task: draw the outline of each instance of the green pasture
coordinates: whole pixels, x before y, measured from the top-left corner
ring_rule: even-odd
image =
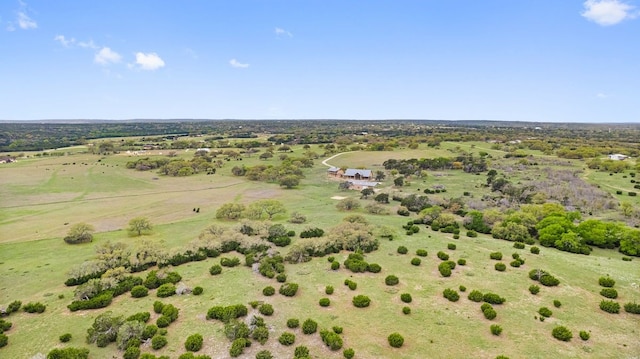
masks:
[[[168,346],[155,353],[150,347],[141,350],[175,358],[184,352],[183,342],[190,334],[199,333],[206,339],[200,354],[227,359],[230,342],[224,337],[222,323],[204,319],[210,306],[263,301],[275,307],[274,315],[265,319],[270,329],[270,339],[264,346],[254,342],[243,357],[253,358],[258,350],[269,349],[276,358],[290,358],[296,345],[308,345],[314,358],[342,358],[342,351],[331,352],[316,334],[308,336],[296,328],[296,344],[287,348],[276,340],[286,329],[287,318],[314,319],[320,328],[343,327],[344,348],[353,347],[357,358],[494,358],[501,353],[511,358],[581,358],[632,357],[639,352],[640,317],[623,312],[611,315],[600,310],[599,276],[609,275],[615,279],[619,303],[640,302],[640,260],[625,262],[616,251],[596,249],[589,257],[543,248],[538,256],[512,247],[512,243],[485,236],[467,238],[462,231],[460,240],[422,226],[419,233],[407,237],[401,227],[410,218],[394,215],[398,202],[387,205],[392,215],[374,216],[359,210],[372,224],[393,227],[398,235],[394,241],[382,241],[379,250],[366,255],[366,261],[382,265],[381,273],[353,274],[343,267],[333,272],[326,258],[315,258],[307,263],[286,265],[287,280],[301,285],[296,297],[262,296],[262,289],[269,284],[277,289],[279,285],[244,266],[223,269],[221,276],[211,276],[207,269],[220,258],[185,264],[171,269],[180,273],[188,287],[203,286],[202,296],[176,296],[160,300],[180,308],[180,318],[168,327]],[[58,157],[32,157],[0,170],[0,307],[14,300],[42,302],[48,306],[45,314],[16,313],[5,319],[13,322],[8,345],[0,350],[0,357],[25,358],[62,346],[57,337],[68,332],[74,336],[69,345],[89,347],[93,358],[121,357],[114,344],[102,349],[84,342],[86,331],[98,314],[108,311],[126,316],[141,311],[151,311],[156,292],[137,300],[124,293],[106,309],[70,313],[66,307],[72,301],[74,288],[63,286],[69,269],[92,257],[97,246],[106,241],[125,242],[134,250],[142,238],[164,242],[167,248],[182,248],[210,224],[233,226],[237,223],[215,220],[215,211],[221,204],[234,201],[246,203],[265,198],[279,199],[289,211],[273,220],[297,232],[311,226],[328,229],[339,223],[346,214],[336,211],[334,196],[360,198],[357,191],[338,191],[338,182],[328,179],[320,158],[296,190],[283,190],[276,184],[249,181],[230,175],[233,165],[277,164],[278,151],[272,159],[263,162],[257,156],[227,163],[213,175],[173,178],[125,169],[126,162],[136,158],[125,154],[103,156],[81,153]],[[445,184],[447,191],[442,198],[459,197],[465,190],[481,197],[486,176],[453,172],[429,173],[426,179],[410,178],[408,187],[393,189],[389,173],[381,191],[415,193],[436,184]],[[452,156],[447,143],[436,151],[422,145],[416,150],[345,153],[328,162],[333,166],[379,168],[386,158]],[[498,294],[506,298],[506,303],[494,306],[499,316],[491,322],[483,317],[479,304],[466,299],[469,292],[474,289]],[[98,229],[93,243],[70,246],[62,240],[71,223],[88,222]],[[558,287],[542,287],[539,295],[530,295],[528,272],[536,267],[548,271],[562,281]],[[139,216],[149,217],[155,226],[150,236],[130,237],[124,229],[130,219]],[[456,266],[451,277],[443,278],[438,271],[437,251],[448,252],[451,260],[466,259],[466,266]],[[550,333],[555,325],[565,325],[575,337],[567,343],[555,340]],[[442,296],[444,288],[458,289],[461,284],[467,288],[458,302],[451,303]],[[401,349],[392,349],[385,338],[394,331],[403,334],[406,342]],[[501,250],[507,271],[497,272],[488,253]],[[355,308],[350,301],[357,294],[368,295],[373,303],[367,308]],[[307,215],[307,224],[292,225],[285,221],[293,210]],[[418,248],[430,252],[419,267],[409,264]],[[526,262],[521,268],[508,267],[512,253],[519,253]],[[552,309],[553,315],[541,323],[537,311],[542,305]],[[399,285],[391,287],[384,285],[384,278],[391,273],[400,277]],[[489,332],[490,324],[499,324],[505,330],[498,338]],[[580,330],[591,331],[591,340],[583,342],[578,336]],[[410,293],[414,300],[409,304],[400,302],[400,293]],[[331,305],[325,309],[317,304],[321,297],[331,298]],[[359,284],[353,292],[342,283],[348,278]],[[410,248],[407,255],[396,254],[400,244]],[[325,285],[335,286],[334,295],[324,294]],[[473,150],[484,150],[491,145],[478,143]],[[410,316],[401,313],[404,305],[412,308]],[[596,172],[589,174],[591,181],[602,180]],[[348,253],[334,255],[342,264]],[[303,153],[301,146],[295,146],[293,156]],[[447,243],[456,243],[457,250],[447,250]],[[562,301],[562,308],[552,306],[555,299]],[[237,256],[244,262],[241,254],[229,253],[223,256]],[[611,176],[623,183],[621,173]],[[189,158],[192,154],[181,152],[177,155]],[[324,152],[313,145],[311,151]],[[284,255],[289,249],[278,248]]]

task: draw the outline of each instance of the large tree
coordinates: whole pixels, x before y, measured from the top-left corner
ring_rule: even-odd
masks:
[[[129,225],[128,230],[130,233],[135,234],[139,236],[146,232],[152,231],[152,225],[149,219],[145,217],[136,217],[129,221]]]
[[[245,206],[243,204],[229,203],[224,203],[216,212],[216,218],[220,219],[224,219],[235,220],[240,218],[245,210]]]
[[[65,242],[72,244],[79,243],[91,242],[93,238],[93,233],[95,230],[93,226],[85,223],[79,223],[72,226],[69,230],[66,237],[64,238]]]

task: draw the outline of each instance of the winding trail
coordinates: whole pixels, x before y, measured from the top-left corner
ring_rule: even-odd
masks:
[[[328,161],[333,159],[341,155],[348,153],[356,152],[358,151],[348,151],[346,152],[342,152],[334,155],[322,161],[322,164],[328,167],[335,167],[327,163]]]

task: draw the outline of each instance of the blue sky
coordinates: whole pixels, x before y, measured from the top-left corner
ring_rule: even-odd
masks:
[[[1,0],[0,5],[0,120],[70,119],[161,119],[184,118],[215,119],[416,119],[578,122],[640,122],[640,0],[398,0],[392,1],[304,0],[132,0],[128,1],[42,0]]]

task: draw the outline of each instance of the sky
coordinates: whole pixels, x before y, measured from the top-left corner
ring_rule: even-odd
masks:
[[[640,0],[188,0],[131,0],[97,1],[75,0],[0,0],[0,120],[87,119],[393,119],[486,120],[560,122],[640,122]]]

